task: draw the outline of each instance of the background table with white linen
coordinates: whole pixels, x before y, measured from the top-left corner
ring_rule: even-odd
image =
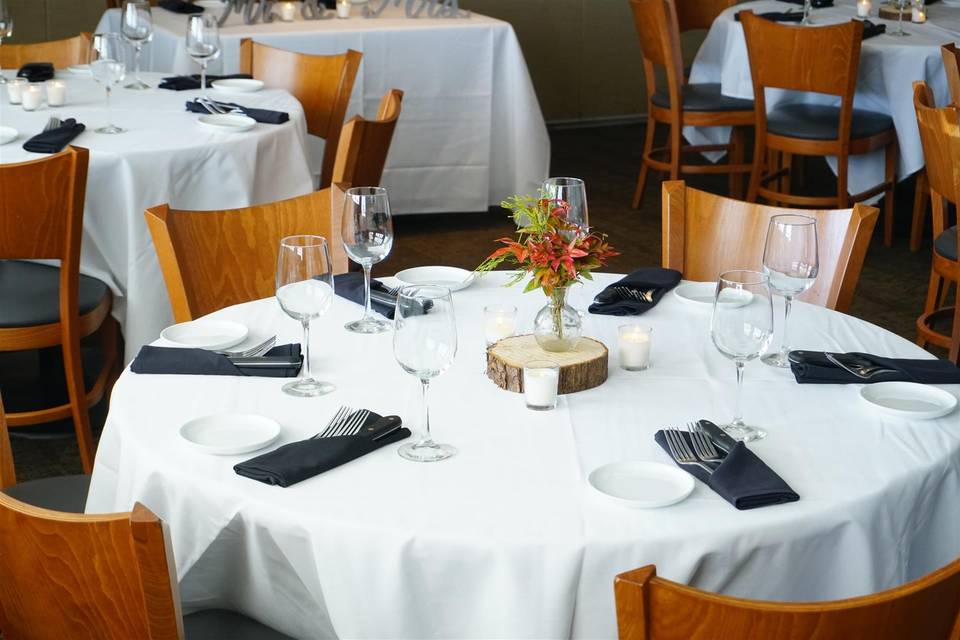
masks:
[[[510,23],[476,14],[468,19],[405,18],[400,7],[391,6],[377,19],[360,18],[361,7],[355,6],[350,19],[302,21],[245,25],[240,14],[232,14],[221,31],[222,59],[210,66],[225,73],[239,72],[239,42],[246,37],[268,45],[302,53],[332,55],[353,49],[364,54],[346,116],[375,117],[380,98],[393,87],[404,91],[403,106],[381,183],[388,188],[394,213],[483,211],[511,194],[533,192],[548,174],[550,144],[541,110],[516,36]],[[199,73],[199,68],[188,56],[185,48],[186,16],[154,8],[154,38],[144,51],[145,68],[176,73]],[[97,31],[120,31],[120,10],[106,11]],[[314,171],[319,174],[323,140],[310,136]]]
[[[625,459],[670,462],[653,440],[655,430],[700,418],[721,422],[732,415],[735,389],[734,365],[712,346],[708,332],[711,309],[670,295],[638,321],[653,327],[652,368],[640,373],[618,369],[617,326],[629,319],[587,315],[586,331],[611,347],[610,378],[599,388],[563,397],[556,411],[525,410],[522,396],[499,389],[484,376],[483,306],[497,301],[518,304],[521,323],[529,325],[545,297],[502,288],[506,276],[500,272],[454,294],[460,344],[455,364],[431,384],[433,436],[460,449],[456,458],[428,465],[404,461],[393,445],[286,489],[235,476],[232,465],[253,455],[218,457],[197,453],[177,437],[179,427],[191,418],[226,410],[268,415],[283,424],[282,444],[312,436],[343,404],[401,416],[414,430],[420,426],[419,382],[402,371],[392,356],[392,333],[370,336],[346,333],[343,323],[360,316],[362,307],[339,298],[313,329],[314,374],[338,386],[334,394],[308,400],[284,395],[278,379],[123,374],[115,388],[92,479],[88,512],[124,511],[140,500],[169,524],[185,606],[232,606],[296,637],[408,638],[613,638],[615,634],[614,575],[653,562],[666,578],[729,594],[773,599],[816,600],[858,595],[897,585],[952,561],[960,552],[960,424],[956,412],[939,420],[913,421],[880,414],[858,397],[859,385],[798,385],[789,372],[754,362],[746,366],[745,416],[770,435],[750,446],[801,495],[800,502],[739,512],[700,482],[688,500],[660,510],[628,510],[606,503],[585,485],[586,474],[599,465]],[[890,356],[929,357],[923,350],[882,329],[842,314],[798,302],[792,311],[793,343],[797,348],[866,351]],[[299,340],[300,327],[271,298],[220,311],[214,316],[246,322],[255,339],[277,331],[282,342]],[[602,275],[571,293],[580,308],[616,276]],[[943,388],[960,395],[960,384]]]
[[[940,3],[927,7],[927,23],[921,24],[903,23],[907,38],[888,35],[896,29],[896,21],[878,19],[876,7],[881,3],[875,2],[870,21],[886,25],[887,33],[863,41],[854,104],[857,108],[889,114],[894,120],[899,145],[898,180],[916,172],[925,165],[914,108],[912,82],[925,80],[933,91],[938,105],[946,104],[950,99],[939,46],[960,39],[960,10]],[[750,68],[742,26],[733,18],[738,11],[749,10],[757,12],[800,10],[796,5],[773,0],[736,4],[721,14],[712,25],[694,61],[690,76],[690,83],[720,83],[724,96],[754,99]],[[883,150],[868,154],[849,157],[848,191],[852,194],[860,193],[882,182],[884,174]],[[812,11],[815,26],[845,22],[856,17],[856,6],[852,0],[838,0],[836,6]],[[801,96],[780,90],[767,90],[767,110],[784,101],[839,105],[839,99],[821,94],[805,93]],[[687,128],[683,132],[692,143],[725,142],[729,136],[729,128]],[[836,172],[836,158],[829,158],[830,165]]]
[[[141,91],[115,89],[112,94],[112,122],[128,131],[110,136],[93,131],[108,122],[104,89],[91,78],[57,72],[66,83],[67,105],[26,112],[18,105],[9,105],[5,90],[0,101],[0,124],[18,129],[20,139],[0,147],[0,163],[22,162],[46,157],[21,148],[26,139],[40,132],[50,117],[75,118],[88,127],[71,144],[90,149],[80,271],[106,282],[114,293],[113,315],[120,321],[126,342],[126,360],[133,358],[140,346],[156,339],[161,329],[172,322],[172,311],[144,216],[145,208],[165,203],[180,209],[226,209],[273,201],[309,193],[313,187],[305,150],[306,123],[300,103],[284,90],[273,90],[228,99],[248,106],[287,111],[291,121],[282,125],[257,124],[253,130],[241,133],[218,133],[201,128],[196,121],[201,116],[185,111],[185,102],[199,95],[198,91],[176,92],[156,89]],[[143,78],[156,87],[162,75],[146,73]]]

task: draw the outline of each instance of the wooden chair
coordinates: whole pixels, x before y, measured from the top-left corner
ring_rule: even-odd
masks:
[[[308,234],[324,236],[328,240],[335,273],[346,273],[348,262],[341,240],[340,222],[346,185],[335,184],[330,188],[288,200],[240,209],[204,212],[171,210],[167,204],[145,210],[145,216],[158,256],[176,322],[189,321],[229,306],[274,295],[279,240],[289,235]]]
[[[739,15],[743,26],[750,63],[756,105],[755,148],[748,200],[755,203],[760,196],[776,204],[844,208],[880,193],[884,193],[884,241],[888,246],[892,243],[894,190],[896,180],[897,138],[892,119],[889,115],[853,108],[863,29],[862,20],[818,27],[779,24],[743,10]],[[837,156],[837,188],[835,196],[801,196],[790,193],[791,156],[795,155]],[[881,184],[855,195],[848,194],[848,156],[868,153],[880,149],[885,150],[885,177]],[[769,88],[834,95],[840,98],[840,107],[789,102],[777,105],[767,114],[764,91]]]
[[[960,129],[958,111],[953,107],[935,109],[932,92],[924,82],[914,82],[914,102],[924,152],[927,177],[933,212],[933,231],[934,243],[931,272],[924,312],[917,320],[918,344],[922,347],[929,343],[948,349],[950,360],[960,365],[960,301],[955,301],[953,308],[945,306],[947,290],[951,282],[955,284],[960,283],[960,260],[958,256],[959,233],[957,225],[947,229],[948,202],[960,205]],[[937,321],[952,318],[952,332],[948,334],[937,331],[933,328]]]
[[[161,521],[149,510],[138,502],[131,513],[100,515],[73,515],[30,506],[0,493],[0,612],[0,635],[9,640],[56,640],[67,638],[82,640],[179,640],[202,640],[256,638],[260,640],[290,640],[289,637],[237,613],[223,610],[203,611],[183,617],[181,613],[172,551]]]
[[[320,184],[320,188],[327,188],[331,182],[332,171],[347,107],[361,60],[362,54],[351,49],[340,55],[312,55],[288,51],[255,42],[245,37],[240,44],[240,71],[265,82],[266,86],[286,89],[298,99],[304,108],[308,132],[325,140],[325,145]]]
[[[88,160],[87,149],[70,147],[62,152],[39,160],[0,165],[0,337],[0,351],[35,350],[59,345],[62,349],[69,402],[52,408],[8,413],[9,426],[19,427],[73,417],[83,471],[89,474],[93,467],[94,443],[87,409],[100,400],[113,381],[117,359],[117,325],[109,315],[112,299],[110,289],[99,280],[79,273],[82,227]],[[105,362],[90,391],[85,389],[79,339],[98,332]],[[24,261],[36,259],[55,259],[60,261],[60,268]]]
[[[819,271],[815,284],[798,299],[843,312],[847,311],[853,297],[878,214],[878,209],[857,203],[851,210],[796,210],[742,202],[687,187],[682,180],[663,184],[662,266],[681,271],[686,279],[698,281],[714,281],[721,272],[732,269],[762,269],[762,256],[770,217],[780,214],[800,214],[816,218],[818,225]]]
[[[5,44],[0,47],[0,67],[8,69],[17,69],[28,62],[51,62],[55,69],[63,69],[74,65],[87,63],[89,59],[89,53],[91,45],[91,33],[80,33],[79,35],[65,39],[27,44]]]
[[[332,183],[350,184],[360,186],[379,186],[385,162],[391,143],[396,123],[401,111],[402,91],[393,88],[381,100],[376,120],[366,120],[358,116],[351,118],[343,127],[333,168]]]
[[[620,640],[701,640],[761,638],[765,640],[960,640],[960,559],[920,579],[899,587],[868,596],[826,602],[788,603],[733,598],[699,590],[658,577],[655,566],[650,565],[618,575],[614,582],[619,634]]]

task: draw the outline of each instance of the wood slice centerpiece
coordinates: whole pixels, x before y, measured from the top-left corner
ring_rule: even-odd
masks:
[[[900,11],[896,2],[881,4],[878,10],[878,14],[881,19],[893,20],[897,20],[900,14]],[[903,19],[907,22],[911,22],[912,10],[912,6],[907,2],[902,13]]]
[[[505,338],[487,348],[487,376],[501,388],[518,393],[523,393],[523,368],[525,364],[537,360],[550,360],[558,364],[560,368],[558,393],[562,395],[597,387],[607,379],[608,371],[608,350],[604,344],[591,338],[581,338],[574,350],[563,352],[550,352],[541,348],[532,334]]]

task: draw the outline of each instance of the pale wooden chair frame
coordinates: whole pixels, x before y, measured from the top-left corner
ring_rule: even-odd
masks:
[[[82,32],[76,36],[58,40],[25,44],[3,44],[0,48],[0,66],[5,69],[17,69],[26,63],[39,61],[52,63],[55,69],[63,69],[73,65],[88,63],[92,35],[86,32]]]
[[[350,184],[357,186],[379,186],[396,125],[401,111],[403,92],[393,88],[382,97],[375,120],[367,120],[355,115],[343,127],[333,169],[332,183]]]

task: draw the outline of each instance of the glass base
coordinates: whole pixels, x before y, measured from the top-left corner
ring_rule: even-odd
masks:
[[[0,85],[8,84],[7,83],[7,81],[5,77],[1,71],[0,74]]]
[[[741,421],[737,422],[736,421],[722,427],[725,432],[737,441],[744,442],[750,442],[762,439],[767,435],[765,430],[747,425]]]
[[[125,132],[126,130],[115,125],[110,124],[96,129],[95,130],[96,133],[107,134],[117,134]]]
[[[364,334],[371,334],[380,333],[388,331],[391,327],[389,323],[370,317],[372,318],[362,318],[359,320],[347,323],[344,326],[345,329],[352,332]]]
[[[330,393],[337,388],[331,383],[317,380],[312,378],[302,378],[286,384],[282,388],[283,392],[296,397],[314,397],[324,395]]]
[[[790,363],[788,357],[789,351],[785,350],[774,353],[767,354],[761,357],[762,362],[768,365],[779,368],[790,368]]]
[[[144,90],[152,88],[151,86],[145,83],[140,80],[135,81],[123,87],[127,89],[140,90]]]
[[[910,33],[903,31],[897,31],[889,33],[889,35],[897,37],[906,37],[911,35]]]
[[[427,441],[428,442],[409,443],[402,445],[398,450],[398,454],[403,458],[411,461],[422,462],[431,462],[443,460],[451,457],[457,454],[457,450],[454,446]]]

